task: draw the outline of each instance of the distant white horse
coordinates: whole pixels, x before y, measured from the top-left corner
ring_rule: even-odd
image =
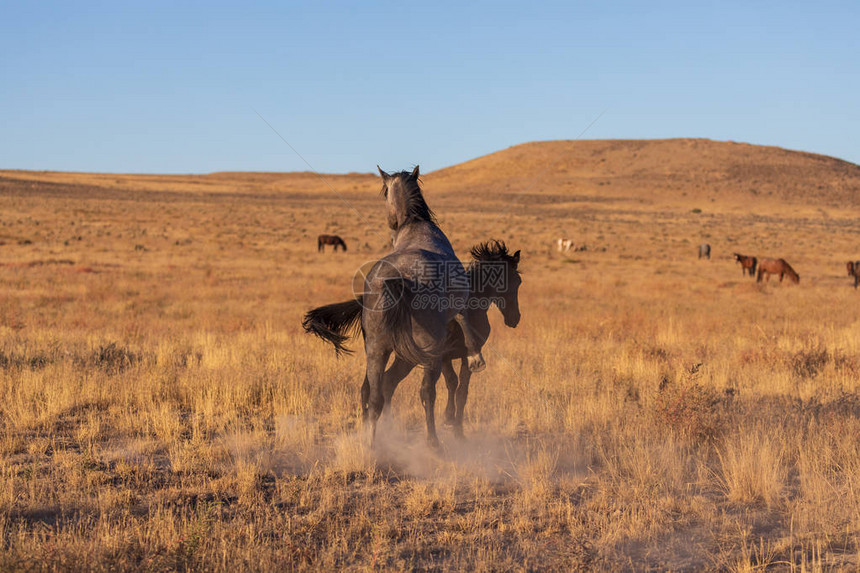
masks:
[[[559,252],[566,252],[570,251],[573,247],[574,243],[572,239],[559,238],[556,242],[556,247]]]

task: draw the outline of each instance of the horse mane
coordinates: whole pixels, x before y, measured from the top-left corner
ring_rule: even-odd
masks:
[[[474,246],[470,249],[470,254],[474,260],[469,266],[470,270],[476,264],[482,262],[504,262],[512,265],[513,270],[519,274],[518,266],[519,258],[511,255],[504,241],[490,240]]]
[[[423,196],[420,186],[420,179],[416,177],[412,177],[412,173],[405,171],[389,175],[392,178],[399,177],[405,195],[406,205],[406,216],[403,225],[415,222],[429,222],[437,225],[437,220],[434,213],[427,204]],[[383,180],[382,195],[387,199],[388,197],[388,184]]]

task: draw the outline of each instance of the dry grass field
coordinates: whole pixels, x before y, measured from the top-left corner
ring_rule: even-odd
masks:
[[[197,177],[0,171],[0,570],[493,570],[840,571],[860,568],[860,298],[843,264],[860,256],[860,168],[837,160],[776,149],[696,140],[533,143],[423,176],[426,198],[461,257],[477,242],[497,237],[523,252],[520,327],[507,330],[495,309],[485,371],[473,377],[464,443],[441,427],[442,450],[427,448],[415,372],[400,387],[376,449],[370,450],[360,429],[358,391],[364,369],[363,353],[336,359],[330,347],[301,331],[301,316],[315,306],[349,299],[354,271],[386,252],[388,240],[378,178],[365,174],[342,175],[225,173]],[[801,275],[800,284],[755,284],[732,260],[732,252],[786,258]],[[317,254],[315,236],[326,231],[345,237],[349,252]],[[550,245],[560,235],[588,248],[560,255]],[[695,258],[701,241],[712,244],[711,261]],[[438,411],[445,402],[444,383],[439,383]]]

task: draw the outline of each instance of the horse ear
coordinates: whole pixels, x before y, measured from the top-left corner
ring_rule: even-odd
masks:
[[[414,179],[418,179],[419,175],[419,167],[420,166],[416,165],[413,170],[411,174],[411,178]]]
[[[514,262],[518,264],[520,260],[520,250],[518,250],[514,253],[513,258]]]
[[[382,181],[386,181],[391,177],[377,165],[377,168],[381,177],[384,180]]]

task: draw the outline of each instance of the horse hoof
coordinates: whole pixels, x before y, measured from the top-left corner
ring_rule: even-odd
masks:
[[[481,352],[467,357],[467,361],[469,370],[473,373],[482,372],[486,367],[486,363]]]

